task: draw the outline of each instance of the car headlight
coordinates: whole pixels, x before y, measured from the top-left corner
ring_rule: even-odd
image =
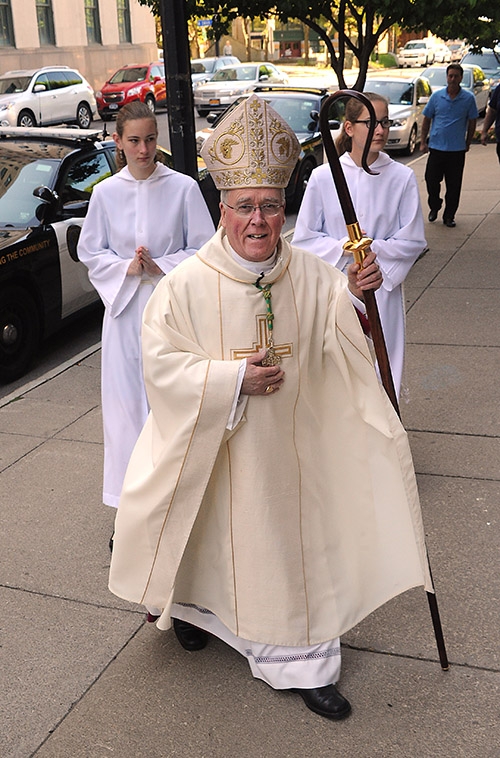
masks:
[[[13,103],[9,102],[11,103],[4,103],[0,104],[0,111],[5,111],[10,109],[13,107]]]
[[[141,86],[137,86],[128,90],[128,95],[131,96],[135,96],[140,94],[141,90]]]
[[[101,98],[102,98],[102,91],[97,91],[95,94],[96,97]]]
[[[408,119],[406,118],[396,118],[392,120],[392,127],[402,127],[406,126]]]

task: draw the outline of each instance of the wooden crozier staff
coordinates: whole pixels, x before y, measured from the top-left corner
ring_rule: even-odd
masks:
[[[335,100],[348,97],[354,97],[362,102],[369,112],[370,125],[362,157],[362,167],[368,173],[373,174],[367,163],[367,159],[376,124],[376,115],[371,101],[364,95],[354,90],[339,90],[324,100],[320,114],[320,128],[326,153],[346,225],[349,240],[344,244],[344,249],[352,254],[356,263],[361,266],[373,240],[364,236],[360,228],[347,184],[332,136],[328,115],[330,107]],[[400,413],[387,351],[374,290],[368,290],[363,293],[365,305],[380,374],[383,386],[399,418]],[[440,663],[443,670],[448,670],[449,666],[435,593],[427,592]]]

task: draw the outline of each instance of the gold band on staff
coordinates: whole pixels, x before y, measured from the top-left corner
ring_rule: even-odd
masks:
[[[346,225],[349,240],[344,243],[343,249],[353,255],[355,262],[361,266],[366,256],[370,249],[373,239],[363,236],[358,222]]]

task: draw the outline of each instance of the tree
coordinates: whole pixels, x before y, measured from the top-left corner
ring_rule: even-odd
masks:
[[[444,39],[464,39],[473,46],[475,50],[479,50],[483,47],[492,48],[500,41],[500,6],[490,1],[480,0],[473,3],[471,8],[468,3],[461,5],[453,15],[446,15],[441,20],[437,20],[432,29],[433,33]]]
[[[346,88],[344,73],[346,54],[350,52],[358,60],[359,72],[353,89],[362,90],[365,83],[370,57],[383,35],[395,24],[413,31],[430,31],[444,38],[465,38],[472,44],[491,47],[499,36],[500,8],[488,0],[491,7],[487,8],[487,0],[369,0],[363,5],[350,0],[238,0],[237,8],[228,0],[186,0],[188,15],[196,17],[217,17],[216,34],[226,34],[231,21],[238,16],[263,19],[274,16],[283,22],[297,19],[316,32],[326,45],[331,65],[337,76],[340,88]],[[143,4],[149,5],[155,13],[159,0],[138,0]],[[336,37],[335,43],[331,36],[332,29]],[[480,20],[483,16],[492,20],[488,21]]]

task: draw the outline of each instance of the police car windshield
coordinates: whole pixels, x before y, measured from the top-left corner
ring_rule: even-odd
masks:
[[[33,189],[42,186],[52,187],[57,168],[57,162],[49,160],[34,160],[18,155],[13,160],[12,156],[2,156],[0,163],[0,227],[27,228],[39,224],[36,215],[36,209],[42,202],[33,195]]]
[[[12,94],[25,92],[31,80],[32,76],[14,76],[10,75],[10,76],[0,78],[0,94]]]

